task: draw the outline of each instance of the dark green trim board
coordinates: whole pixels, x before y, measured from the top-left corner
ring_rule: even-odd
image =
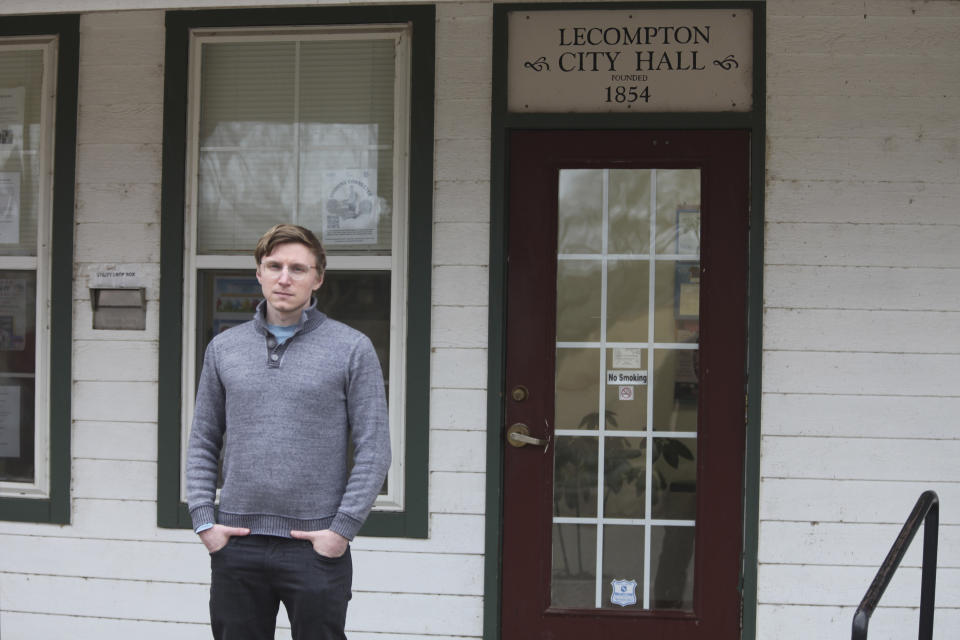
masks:
[[[511,131],[527,129],[586,130],[616,129],[649,130],[737,129],[751,132],[749,261],[747,311],[747,415],[744,470],[742,567],[740,576],[743,604],[742,640],[756,640],[760,452],[760,402],[761,394],[763,241],[765,164],[766,30],[765,1],[674,2],[607,2],[494,4],[493,11],[493,72],[491,130],[491,216],[490,233],[487,463],[483,640],[501,639],[501,540],[503,528],[502,502],[504,386],[506,351],[505,336],[508,228],[507,198],[509,191],[509,138]],[[753,110],[746,113],[719,112],[703,113],[617,113],[613,114],[511,113],[507,110],[508,13],[515,11],[591,10],[604,9],[724,9],[750,9],[753,13]]]
[[[66,524],[70,523],[71,448],[72,328],[74,217],[78,84],[79,16],[75,14],[60,14],[51,16],[28,16],[4,17],[0,24],[0,37],[39,35],[55,35],[58,39],[55,135],[53,157],[54,182],[52,195],[50,313],[49,440],[49,464],[50,484],[49,497],[43,499],[0,497],[0,519],[21,521]]]
[[[432,234],[435,43],[435,7],[431,5],[180,11],[166,13],[165,89],[161,201],[162,228],[161,247],[158,461],[158,526],[184,529],[191,525],[185,505],[181,500],[181,398],[185,178],[184,171],[187,148],[188,49],[191,30],[203,28],[407,23],[412,24],[410,108],[408,270],[404,477],[405,505],[401,512],[372,512],[360,535],[423,538],[428,534],[429,360]]]

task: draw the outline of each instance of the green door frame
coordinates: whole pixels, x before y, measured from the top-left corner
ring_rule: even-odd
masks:
[[[668,2],[495,4],[493,8],[493,59],[491,153],[491,208],[490,233],[487,437],[485,563],[483,629],[483,640],[500,640],[502,503],[504,386],[506,351],[506,205],[508,193],[508,134],[515,129],[634,129],[653,130],[676,129],[737,129],[751,132],[750,189],[750,219],[747,327],[747,403],[743,509],[744,516],[741,588],[743,602],[741,640],[756,640],[756,631],[760,456],[760,410],[762,339],[762,291],[765,152],[765,84],[766,18],[764,2],[679,2]],[[682,9],[687,10],[720,8],[749,10],[753,12],[753,108],[750,112],[674,113],[517,114],[507,110],[508,14],[512,11],[546,11],[588,9]]]

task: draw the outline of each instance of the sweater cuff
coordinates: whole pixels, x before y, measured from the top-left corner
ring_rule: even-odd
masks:
[[[215,511],[213,505],[201,505],[190,511],[194,531],[195,530],[202,525],[216,522]]]
[[[335,532],[347,539],[352,540],[357,534],[363,523],[360,521],[342,512],[338,512],[335,517],[329,528],[330,530]]]

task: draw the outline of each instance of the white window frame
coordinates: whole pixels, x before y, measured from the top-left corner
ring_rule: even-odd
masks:
[[[391,270],[389,385],[388,405],[391,439],[392,460],[387,479],[388,493],[378,496],[374,507],[375,511],[404,511],[404,479],[406,371],[409,168],[409,116],[411,33],[410,25],[352,25],[278,28],[274,27],[193,30],[190,38],[185,221],[183,311],[181,443],[181,501],[186,501],[186,452],[195,401],[197,352],[196,345],[196,283],[198,271],[206,269],[249,269],[252,275],[255,268],[252,246],[246,253],[231,255],[196,255],[199,152],[199,141],[202,47],[204,43],[315,40],[389,39],[395,41],[395,52],[392,231],[392,247],[390,256],[327,256],[327,272],[347,270]]]
[[[43,57],[41,88],[42,92],[39,147],[36,152],[23,149],[24,155],[39,153],[39,182],[36,256],[0,256],[0,270],[32,271],[36,273],[36,299],[34,397],[34,479],[32,483],[0,481],[0,496],[41,499],[50,497],[50,408],[49,395],[50,373],[50,336],[51,242],[53,187],[53,149],[55,137],[55,118],[58,41],[56,37],[13,37],[0,40],[0,51],[23,50],[41,50]],[[29,374],[7,374],[2,377],[29,377]]]

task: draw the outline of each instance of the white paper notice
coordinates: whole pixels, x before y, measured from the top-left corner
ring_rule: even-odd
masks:
[[[0,172],[0,244],[19,244],[20,199],[20,172]]]
[[[642,360],[645,349],[641,348],[613,348],[613,367],[616,369],[636,369],[643,366]]]
[[[20,387],[4,385],[0,387],[0,458],[16,458],[21,456],[20,445]]]
[[[322,230],[323,242],[327,245],[362,244],[376,244],[380,213],[376,181],[376,171],[368,170],[342,170],[326,172],[323,177],[325,197]]]

